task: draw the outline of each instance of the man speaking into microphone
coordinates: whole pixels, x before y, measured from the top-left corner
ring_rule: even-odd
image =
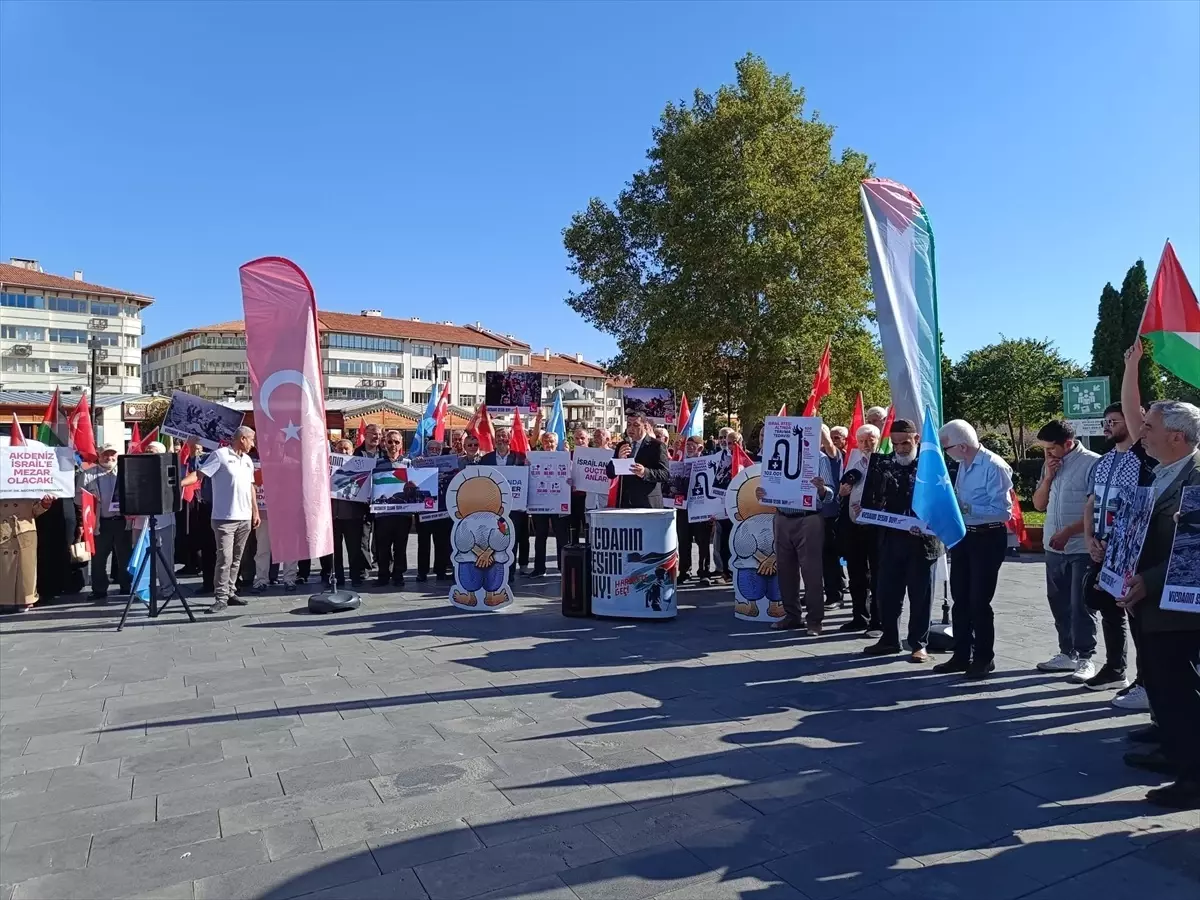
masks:
[[[627,418],[626,439],[617,445],[614,455],[614,461],[607,465],[608,477],[619,479],[616,506],[620,508],[662,508],[662,486],[669,481],[669,468],[667,448],[650,434],[644,416],[634,415]],[[622,474],[618,473],[617,460],[634,460],[628,467],[628,474],[623,474],[627,463],[621,463]]]

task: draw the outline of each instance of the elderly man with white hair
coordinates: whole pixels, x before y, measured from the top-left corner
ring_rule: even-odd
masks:
[[[1012,513],[1012,470],[1001,457],[981,446],[974,426],[963,420],[951,420],[940,429],[940,439],[944,452],[959,463],[955,490],[966,528],[965,538],[950,550],[950,575],[953,611],[954,652],[949,660],[934,667],[936,673],[960,673],[972,680],[987,678],[994,669],[994,618],[992,604],[1000,569],[1007,551],[1007,523]]]
[[[1175,778],[1174,783],[1148,791],[1146,800],[1157,805],[1180,810],[1200,810],[1200,615],[1186,598],[1171,597],[1166,590],[1167,571],[1184,489],[1200,485],[1200,408],[1178,400],[1153,403],[1142,424],[1141,439],[1147,454],[1158,461],[1152,486],[1155,502],[1135,575],[1130,580],[1120,606],[1141,619],[1142,639],[1137,659],[1157,726],[1158,750],[1125,753],[1126,764]],[[1194,511],[1189,511],[1179,523],[1179,529],[1196,530]]]

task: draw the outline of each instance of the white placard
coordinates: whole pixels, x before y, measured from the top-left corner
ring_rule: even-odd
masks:
[[[1082,437],[1096,437],[1103,436],[1103,419],[1081,419],[1077,420],[1068,420],[1074,430],[1076,435]]]
[[[75,467],[74,450],[63,447],[6,446],[0,448],[0,497],[9,498],[40,499],[46,496],[58,498],[75,497]]]
[[[375,467],[375,458],[336,454],[330,454],[331,479],[330,490],[331,498],[367,504],[370,500],[372,479],[371,474]]]
[[[767,496],[763,502],[778,507],[815,511],[819,506],[816,489],[811,480],[819,475],[821,419],[816,417],[768,417],[765,422],[762,455],[762,486]]]
[[[915,527],[925,534],[933,535],[933,533],[926,524],[917,518],[863,507],[858,513],[857,524],[866,524],[880,526],[910,532]]]
[[[510,511],[526,511],[526,500],[529,472],[529,466],[495,466],[494,468],[502,474],[508,482],[511,492],[511,498]]]
[[[626,458],[613,458],[610,460],[613,465],[614,474],[616,477],[632,475],[632,468],[635,463],[635,459],[631,456]]]
[[[605,448],[577,448],[573,454],[573,466],[572,481],[574,489],[607,497],[610,485],[610,481],[606,469],[608,462],[619,462],[613,459],[612,450]]]
[[[722,454],[718,453],[690,459],[691,467],[686,505],[689,523],[702,522],[721,515],[724,511],[725,491],[715,489],[716,473]]]
[[[533,451],[528,454],[529,464],[529,479],[527,489],[526,508],[529,513],[566,515],[570,513],[570,488],[571,456],[569,451]]]

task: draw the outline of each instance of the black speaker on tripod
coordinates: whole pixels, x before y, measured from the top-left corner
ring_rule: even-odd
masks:
[[[157,516],[178,512],[181,508],[181,498],[178,456],[174,454],[147,453],[143,454],[124,454],[118,458],[117,493],[121,514],[127,516],[153,515]]]

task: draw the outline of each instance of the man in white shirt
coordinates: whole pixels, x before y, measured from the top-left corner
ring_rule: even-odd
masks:
[[[255,433],[249,427],[241,426],[235,432],[230,446],[217,449],[206,456],[196,472],[184,479],[181,488],[193,483],[202,475],[211,479],[212,497],[212,524],[216,545],[216,568],[214,580],[215,603],[205,612],[211,614],[220,613],[230,605],[246,605],[246,601],[234,594],[234,587],[249,534],[260,523],[254,488],[254,467],[249,452],[254,445]]]

